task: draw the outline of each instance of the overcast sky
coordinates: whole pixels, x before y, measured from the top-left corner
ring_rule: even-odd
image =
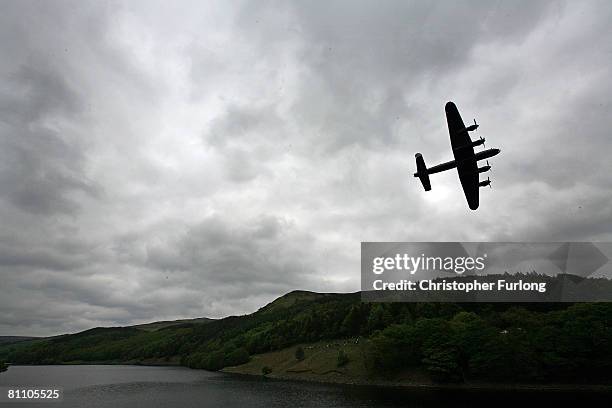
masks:
[[[80,1],[2,1],[0,7],[0,335],[51,335],[101,326],[124,325],[154,320],[249,313],[290,290],[358,291],[360,241],[612,241],[612,69],[612,3],[608,1],[413,1],[298,1],[90,2]],[[456,103],[466,123],[476,117],[481,125],[474,135],[487,137],[487,146],[503,149],[492,161],[492,189],[481,189],[481,208],[469,211],[455,171],[432,176],[432,191],[425,193],[413,175],[415,152],[420,151],[429,166],[452,158],[443,108],[449,99]]]

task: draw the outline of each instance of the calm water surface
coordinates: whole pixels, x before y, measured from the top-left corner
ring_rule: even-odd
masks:
[[[225,408],[254,407],[272,408],[277,407],[411,407],[415,408],[446,407],[491,407],[510,406],[515,407],[563,405],[578,402],[585,406],[610,406],[611,395],[592,393],[509,392],[420,391],[385,388],[332,385],[271,380],[195,370],[179,367],[103,366],[11,366],[8,371],[0,374],[0,386],[31,386],[35,385],[60,386],[64,388],[64,398],[62,402],[29,403],[0,403],[0,408],[17,407],[111,407],[115,408],[150,407],[221,407]]]

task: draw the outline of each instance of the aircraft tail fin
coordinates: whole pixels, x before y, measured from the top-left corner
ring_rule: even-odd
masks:
[[[431,191],[431,186],[429,176],[424,160],[421,154],[417,153],[415,156],[416,159],[417,173],[414,174],[414,176],[419,178],[426,192],[427,191]]]

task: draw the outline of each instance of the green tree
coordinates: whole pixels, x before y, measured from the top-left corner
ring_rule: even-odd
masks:
[[[361,304],[357,305],[353,305],[350,309],[346,316],[343,320],[341,325],[341,329],[342,333],[346,336],[355,335],[360,333],[361,327],[364,321],[363,308]]]
[[[225,354],[221,351],[214,351],[206,356],[203,361],[203,368],[213,371],[217,371],[225,366]]]
[[[245,348],[241,347],[231,352],[225,357],[224,366],[235,366],[247,363],[249,361],[250,357],[248,352]]]
[[[375,304],[370,310],[367,322],[367,329],[370,333],[375,330],[382,329],[386,327],[392,323],[393,317],[390,312],[387,306],[383,304]]]
[[[382,331],[372,336],[366,351],[366,365],[371,369],[387,373],[395,371],[401,368],[414,365],[420,361],[420,341],[416,333],[414,326],[408,325],[391,325]]]
[[[339,350],[337,357],[337,367],[342,367],[346,365],[349,361],[349,358],[347,354],[346,354],[343,349]]]
[[[424,357],[422,361],[425,369],[426,369],[434,380],[442,382],[457,381],[460,379],[458,362],[456,348],[441,346],[443,347],[430,347],[423,350]]]
[[[421,361],[424,367],[430,374],[434,380],[445,382],[448,381],[456,381],[460,379],[459,355],[457,347],[455,343],[454,334],[451,324],[446,320],[439,318],[419,320],[415,326],[416,333],[422,341],[420,347]]]

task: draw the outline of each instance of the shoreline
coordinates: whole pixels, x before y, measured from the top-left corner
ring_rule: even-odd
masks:
[[[361,342],[344,340],[340,340],[301,344],[276,351],[253,355],[246,364],[222,368],[222,372],[253,377],[263,377],[275,380],[300,381],[319,383],[336,384],[422,390],[475,391],[557,391],[612,392],[612,383],[587,383],[539,382],[497,382],[484,379],[442,383],[434,381],[426,371],[418,368],[407,368],[388,376],[378,375],[367,368]],[[340,367],[337,363],[337,356],[341,350],[349,360]],[[302,349],[305,355],[303,359],[296,359],[295,352],[298,347]],[[266,376],[262,375],[264,368],[270,371]]]
[[[26,367],[31,366],[117,366],[121,365],[126,366],[160,367],[180,367],[189,368],[178,363],[161,361],[140,362],[128,361],[76,361],[74,362],[64,362],[52,364],[46,364],[42,363],[36,364],[11,364],[7,363],[7,369],[11,366],[22,366]]]
[[[425,383],[377,380],[372,381],[360,380],[341,381],[335,380],[317,379],[309,377],[278,375],[261,375],[231,371],[227,371],[223,369],[218,372],[238,377],[259,378],[263,380],[299,382],[342,385],[346,386],[367,387],[430,391],[490,391],[494,392],[513,391],[535,392],[539,391],[554,392],[612,392],[612,384],[566,384],[560,383],[548,384],[526,383],[521,384],[501,383],[486,383],[482,382],[466,383]]]
[[[272,381],[283,381],[341,385],[342,386],[367,387],[424,391],[455,391],[478,392],[505,392],[509,391],[528,392],[601,392],[612,393],[612,384],[578,384],[556,383],[549,384],[527,383],[489,383],[485,382],[451,383],[432,383],[379,380],[345,379],[347,380],[315,378],[297,375],[270,374],[266,375],[238,372],[235,367],[228,367],[216,372],[231,376]],[[213,372],[208,370],[191,368],[174,363],[152,362],[73,362],[58,364],[7,364],[6,369],[0,371],[5,372],[11,366],[86,366],[120,366],[167,367],[181,367],[186,369]]]

